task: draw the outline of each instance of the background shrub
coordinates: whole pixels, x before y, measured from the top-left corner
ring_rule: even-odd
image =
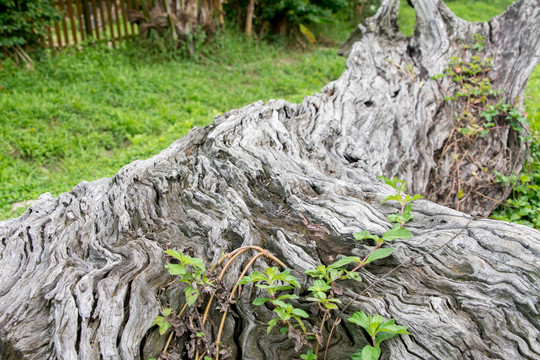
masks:
[[[60,20],[61,16],[55,9],[50,0],[0,0],[0,53],[8,53],[15,47],[27,48],[39,46],[41,42],[48,34],[47,28],[53,25],[54,21]]]

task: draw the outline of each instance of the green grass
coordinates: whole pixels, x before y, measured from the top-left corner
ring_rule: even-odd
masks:
[[[446,5],[458,16],[465,20],[473,22],[487,22],[492,18],[504,12],[505,9],[512,4],[516,0],[486,0],[480,1],[459,0],[455,1],[445,1]],[[400,6],[398,18],[398,24],[402,33],[408,36],[412,36],[414,31],[415,21],[415,13],[413,8],[408,5],[406,1],[400,1]]]
[[[345,59],[335,55],[335,49],[318,48],[309,52],[291,51],[283,46],[273,46],[261,42],[245,41],[241,35],[233,33],[220,39],[203,62],[170,59],[157,55],[143,55],[129,44],[124,49],[112,50],[105,47],[86,48],[83,53],[66,51],[55,56],[48,56],[31,70],[26,70],[4,63],[0,78],[0,219],[18,215],[25,207],[12,211],[14,203],[36,198],[46,191],[55,196],[70,189],[82,180],[90,180],[113,175],[124,165],[137,159],[150,157],[184,135],[194,126],[203,126],[211,122],[215,115],[263,99],[281,98],[300,103],[304,96],[316,92],[331,80],[337,78],[344,69]]]

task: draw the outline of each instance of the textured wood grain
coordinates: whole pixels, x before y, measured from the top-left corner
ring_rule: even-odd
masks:
[[[354,242],[351,233],[365,229],[380,235],[392,226],[385,217],[397,208],[379,201],[393,191],[375,177],[382,173],[404,176],[415,190],[426,188],[434,151],[441,146],[451,124],[440,123],[451,110],[441,105],[443,97],[429,75],[442,69],[448,55],[436,58],[433,36],[441,19],[461,28],[464,33],[486,25],[465,25],[436,0],[414,2],[418,12],[430,20],[429,31],[420,26],[418,38],[408,39],[395,33],[397,2],[387,1],[376,16],[360,27],[363,35],[351,47],[346,69],[339,79],[297,105],[282,100],[256,103],[214,118],[214,125],[194,130],[156,156],[124,166],[115,177],[80,184],[56,199],[45,193],[19,218],[0,222],[0,359],[148,359],[166,343],[151,324],[163,301],[179,310],[183,302],[180,283],[160,291],[170,278],[165,270],[164,248],[180,248],[212,264],[224,252],[248,245],[259,245],[279,256],[305,284],[304,270],[322,263],[328,264],[341,255],[366,254],[368,245]],[[395,338],[383,345],[383,359],[538,359],[540,355],[540,232],[518,225],[477,218],[447,246],[399,270],[355,301],[349,312],[360,310],[395,318],[398,324],[409,326],[412,335]],[[343,297],[344,303],[395,266],[413,256],[431,252],[466,226],[471,216],[421,199],[413,204],[412,239],[395,242],[396,253],[362,272],[364,283],[347,284]],[[266,334],[266,323],[271,317],[271,310],[250,304],[259,292],[246,287],[227,320],[223,342],[237,359],[292,359],[295,353],[285,335]],[[346,359],[367,341],[358,328],[344,321],[333,339],[328,359]],[[408,78],[387,60],[405,61],[414,43],[421,54],[414,64],[417,79]],[[538,15],[538,2],[522,0],[513,7]],[[223,281],[231,286],[244,264],[235,262]],[[208,332],[215,334],[220,313],[212,312]],[[303,220],[326,230],[313,231]],[[310,305],[301,301],[296,305],[308,311]],[[421,62],[442,62],[429,67]],[[521,86],[526,82],[507,79]]]
[[[449,78],[443,79],[441,87],[430,77],[444,72],[453,57],[461,58],[465,51],[463,47],[474,42],[473,35],[478,34],[485,38],[484,57],[493,59],[494,67],[490,74],[494,89],[504,89],[502,96],[510,103],[523,104],[526,82],[540,58],[540,4],[537,0],[516,2],[503,14],[486,23],[470,23],[456,17],[441,0],[412,1],[417,14],[417,25],[414,38],[407,38],[399,33],[397,22],[398,1],[388,1],[380,12],[356,29],[340,50],[341,54],[350,55],[348,66],[359,70],[348,72],[349,76],[361,79],[350,83],[349,91],[360,96],[355,109],[362,119],[364,148],[375,172],[405,178],[411,185],[412,191],[428,195],[431,200],[471,213],[489,215],[495,206],[509,195],[510,188],[497,185],[485,186],[494,178],[492,170],[505,174],[519,173],[524,161],[525,146],[517,140],[517,134],[509,129],[493,131],[484,139],[477,137],[462,149],[459,177],[457,176],[453,151],[441,152],[456,123],[455,114],[460,112],[457,102],[443,101],[457,87]],[[466,191],[465,198],[458,198],[455,183],[458,178],[463,183],[473,184],[478,193]],[[402,71],[410,67],[412,71]],[[446,199],[451,192],[451,199]]]

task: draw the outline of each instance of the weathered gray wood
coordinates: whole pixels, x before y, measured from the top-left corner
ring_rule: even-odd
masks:
[[[382,11],[358,27],[342,47],[341,54],[350,55],[348,66],[360,70],[344,73],[354,79],[347,90],[358,95],[354,113],[348,115],[361,117],[361,125],[365,130],[359,139],[374,172],[406,179],[412,191],[428,195],[430,199],[467,212],[489,215],[498,202],[508,196],[510,188],[494,184],[483,188],[494,179],[492,169],[504,174],[518,173],[523,165],[525,146],[517,140],[517,134],[509,129],[490,132],[486,139],[476,138],[462,151],[468,155],[461,161],[459,177],[462,183],[472,183],[479,193],[465,191],[465,197],[460,200],[457,196],[455,161],[451,150],[441,157],[441,151],[456,122],[454,114],[459,111],[455,102],[443,101],[456,86],[448,79],[444,80],[441,88],[429,77],[443,73],[452,57],[462,57],[463,45],[472,43],[474,34],[482,35],[486,39],[485,56],[493,58],[494,68],[490,75],[495,88],[504,89],[503,96],[511,103],[523,103],[526,82],[540,58],[540,3],[536,0],[516,2],[503,14],[486,23],[470,23],[456,17],[441,0],[412,1],[417,13],[417,25],[414,38],[407,38],[399,33],[397,22],[398,1],[389,1]],[[414,72],[402,71],[411,65]],[[481,171],[483,167],[489,168],[488,172]]]
[[[363,229],[380,234],[391,226],[385,217],[397,208],[379,201],[393,191],[376,178],[376,174],[403,175],[414,190],[427,188],[427,178],[434,164],[432,154],[442,145],[451,125],[437,85],[428,76],[442,69],[447,54],[432,68],[423,64],[423,57],[434,56],[433,39],[421,25],[417,30],[418,37],[409,40],[394,33],[396,2],[386,1],[377,15],[360,28],[363,35],[352,48],[344,75],[298,105],[282,101],[259,102],[217,117],[212,125],[192,131],[155,157],[126,165],[115,177],[82,183],[56,199],[44,194],[19,218],[0,222],[0,354],[2,359],[147,359],[166,342],[151,325],[160,308],[160,300],[179,309],[183,300],[179,285],[160,290],[170,279],[164,268],[164,248],[181,248],[212,263],[223,253],[245,245],[259,245],[278,255],[305,283],[304,269],[331,262],[341,255],[365,254],[369,246],[355,242],[350,234]],[[537,359],[540,355],[540,232],[523,226],[481,219],[472,221],[466,230],[446,247],[396,272],[356,301],[351,308],[395,318],[398,324],[408,325],[412,335],[395,338],[383,345],[383,359]],[[421,199],[413,204],[412,240],[395,242],[396,253],[390,258],[373,265],[363,272],[364,283],[347,285],[343,297],[344,303],[393,267],[413,256],[434,250],[465,227],[471,216]],[[232,348],[234,359],[292,359],[295,350],[285,335],[265,334],[271,310],[251,305],[258,292],[246,286],[227,321],[223,342]],[[345,321],[334,337],[328,359],[345,359],[367,341],[358,329]],[[468,25],[453,16],[436,0],[416,2],[417,10],[437,23],[441,19],[462,28],[465,37],[468,26],[483,29],[484,25]],[[530,26],[538,16],[538,1],[522,1],[512,6],[533,16],[519,26]],[[416,80],[400,72],[386,58],[403,65],[414,58]],[[235,263],[224,283],[231,285],[244,264]],[[212,312],[209,333],[216,331],[219,313]],[[312,231],[303,220],[322,226],[326,230]],[[407,46],[424,49],[411,58]],[[309,304],[301,302],[296,305],[308,310]],[[514,87],[524,86],[523,80],[516,80]]]

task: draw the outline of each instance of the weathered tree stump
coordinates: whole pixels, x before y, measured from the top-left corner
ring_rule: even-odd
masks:
[[[478,31],[490,36],[490,51],[495,59],[497,79],[512,98],[520,95],[539,55],[540,6],[537,0],[521,0],[487,24],[470,24],[455,18],[440,0],[414,1],[419,24],[412,40],[399,34],[395,23],[398,1],[385,1],[377,14],[358,29],[349,42],[347,68],[340,78],[298,105],[281,101],[259,102],[217,117],[212,125],[193,131],[153,158],[128,164],[113,177],[80,184],[56,199],[45,193],[19,218],[0,222],[0,359],[146,359],[159,353],[166,341],[151,324],[166,302],[178,311],[184,301],[181,284],[165,285],[172,279],[164,269],[166,248],[179,248],[212,264],[224,253],[246,245],[258,245],[277,255],[305,284],[304,270],[333,261],[341,255],[365,255],[368,245],[354,241],[351,233],[364,229],[379,235],[392,226],[385,217],[396,208],[379,200],[392,193],[375,175],[403,176],[415,193],[428,190],[435,155],[452,129],[452,107],[444,102],[439,85],[429,77],[443,70],[463,39]],[[354,301],[347,313],[359,310],[395,318],[398,324],[409,326],[410,336],[401,336],[383,343],[383,359],[538,359],[540,355],[540,232],[523,226],[486,219],[471,220],[471,216],[422,199],[413,204],[412,239],[394,242],[396,253],[362,271],[363,283],[348,283],[341,298],[344,304],[400,263],[418,255],[417,260],[396,271]],[[223,343],[236,359],[293,359],[297,355],[286,335],[265,332],[272,310],[250,304],[258,294],[255,288],[246,287],[228,316]],[[360,329],[344,320],[332,338],[327,359],[345,359],[368,342]],[[223,280],[228,287],[235,281],[244,264],[236,262]],[[210,318],[208,332],[214,335],[221,315],[216,311]],[[402,72],[394,64],[413,65],[414,77]],[[523,149],[518,145],[511,149],[513,162]],[[466,228],[442,249],[431,252]],[[186,337],[176,340],[178,354]],[[310,304],[300,301],[296,305],[308,310]]]

